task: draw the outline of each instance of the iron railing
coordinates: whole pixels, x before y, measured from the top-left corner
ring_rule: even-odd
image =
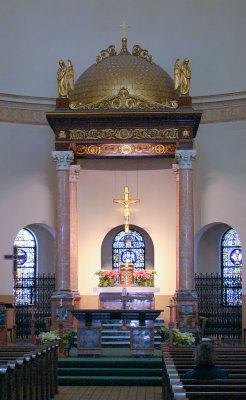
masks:
[[[209,274],[195,274],[195,285],[199,300],[199,315],[208,318],[204,335],[207,336],[214,336],[222,338],[226,338],[241,339],[242,335],[242,307],[239,305],[231,306],[225,305],[224,299],[224,283],[221,276],[218,274]]]
[[[44,275],[39,275],[34,278],[25,278],[21,280],[16,281],[14,285],[14,292],[24,290],[31,287],[33,288],[32,304],[25,302],[18,303],[18,300],[15,305],[16,313],[17,338],[26,338],[30,337],[31,333],[31,324],[32,312],[34,312],[35,324],[35,334],[38,335],[42,331],[46,331],[46,325],[45,318],[50,317],[51,315],[51,296],[55,289],[55,275]]]

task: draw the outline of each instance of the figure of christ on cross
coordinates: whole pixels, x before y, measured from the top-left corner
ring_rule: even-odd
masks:
[[[116,199],[112,200],[116,203],[118,203],[124,205],[124,209],[125,225],[125,232],[128,233],[129,231],[129,221],[130,211],[129,206],[134,203],[140,202],[140,200],[138,199],[129,199],[129,188],[130,187],[126,186],[124,188],[124,199]]]

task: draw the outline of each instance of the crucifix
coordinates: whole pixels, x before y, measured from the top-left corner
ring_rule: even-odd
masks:
[[[126,29],[130,27],[124,20],[120,26],[121,29],[122,27],[122,38],[126,38]]]
[[[129,188],[130,187],[126,186],[124,188],[124,199],[116,199],[112,200],[116,203],[118,203],[124,205],[124,209],[125,227],[125,232],[128,233],[129,231],[129,221],[130,211],[129,206],[134,203],[140,202],[140,200],[138,199],[129,199]]]
[[[4,259],[11,260],[13,260],[13,271],[15,275],[17,272],[18,261],[27,259],[25,254],[18,254],[18,248],[17,246],[13,246],[13,254],[8,255],[4,255]]]

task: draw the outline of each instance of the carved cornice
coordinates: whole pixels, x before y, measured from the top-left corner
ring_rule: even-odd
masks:
[[[48,125],[45,114],[45,113],[55,111],[55,98],[46,98],[26,96],[3,94],[0,93],[0,121],[2,122],[19,123],[37,125]],[[203,111],[201,123],[212,123],[245,120],[246,118],[246,92],[239,92],[229,94],[215,95],[200,97],[193,97],[193,108],[196,110]]]
[[[73,129],[69,130],[70,140],[96,140],[100,139],[109,140],[128,140],[157,139],[165,139],[165,140],[169,139],[173,140],[174,139],[178,139],[178,129],[174,128],[164,129],[143,129],[137,128],[139,129],[91,129],[87,130]]]
[[[175,100],[166,99],[164,103],[158,103],[154,101],[147,100],[139,96],[134,95],[132,96],[126,88],[122,87],[118,92],[117,96],[110,96],[96,102],[88,104],[83,104],[79,101],[71,102],[69,105],[70,109],[75,110],[94,110],[103,109],[101,110],[110,109],[149,109],[153,110],[166,108],[175,109],[178,107],[178,102]]]
[[[133,156],[165,156],[174,155],[177,147],[176,144],[163,144],[161,143],[157,144],[149,143],[141,144],[137,143],[129,144],[116,144],[86,145],[77,145],[73,142],[70,146],[71,149],[77,157],[84,157],[95,156],[93,157],[102,156],[116,157]]]

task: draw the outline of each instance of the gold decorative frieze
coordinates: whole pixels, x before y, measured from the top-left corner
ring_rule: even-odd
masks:
[[[165,100],[164,103],[160,103],[144,99],[137,95],[132,96],[126,88],[122,87],[116,96],[109,96],[99,101],[87,104],[83,104],[79,101],[75,101],[70,103],[69,107],[74,110],[78,110],[107,109],[158,109],[169,108],[174,109],[178,108],[178,103],[176,100],[168,99]]]
[[[152,55],[150,55],[148,51],[149,50],[143,49],[138,45],[134,45],[132,51],[132,55],[134,56],[138,56],[143,58],[152,64],[153,64],[153,60]]]
[[[117,55],[117,52],[114,45],[110,45],[107,49],[101,51],[99,56],[96,57],[96,64],[97,64],[104,59],[110,56],[114,56]]]
[[[110,140],[114,139],[119,140],[127,140],[131,139],[135,140],[150,139],[166,139],[164,140],[171,139],[178,139],[178,128],[158,129],[143,129],[139,128],[135,129],[127,129],[121,128],[123,129],[88,129],[90,130],[71,129],[69,130],[70,140],[97,140],[99,139]]]
[[[151,143],[139,144],[113,144],[87,145],[85,144],[81,145],[77,145],[73,142],[70,146],[71,150],[73,150],[76,156],[154,156],[171,155],[175,155],[175,150],[177,149],[177,145],[173,143],[171,144],[165,144],[161,143],[155,144]]]

